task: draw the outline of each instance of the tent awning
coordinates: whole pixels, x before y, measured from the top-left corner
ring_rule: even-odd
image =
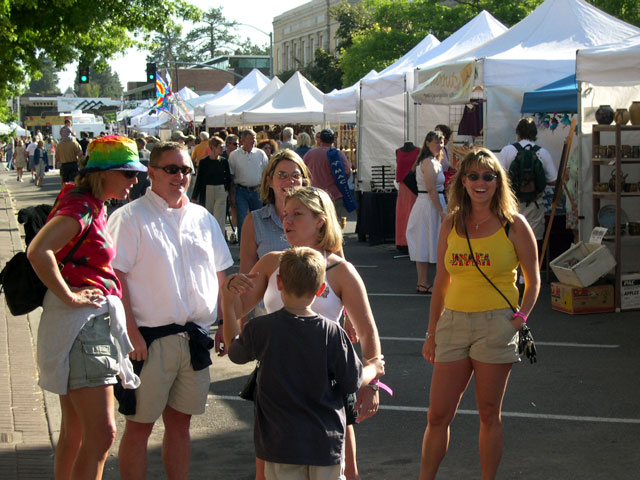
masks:
[[[521,113],[546,113],[550,112],[577,113],[577,88],[576,75],[574,74],[552,83],[544,86],[534,91],[524,93]]]

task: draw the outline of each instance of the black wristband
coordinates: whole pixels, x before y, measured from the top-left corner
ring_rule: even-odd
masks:
[[[217,321],[217,325],[219,326],[223,325],[223,318],[219,318]]]

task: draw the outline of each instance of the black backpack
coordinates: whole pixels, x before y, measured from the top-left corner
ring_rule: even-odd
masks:
[[[544,190],[547,184],[544,169],[542,163],[538,157],[537,153],[541,148],[536,145],[529,145],[522,147],[519,142],[512,145],[518,150],[516,157],[509,167],[509,176],[512,188],[519,202],[533,203]]]

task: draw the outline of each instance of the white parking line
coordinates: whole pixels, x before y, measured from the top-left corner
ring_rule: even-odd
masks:
[[[506,412],[502,411],[502,417],[525,418],[544,420],[554,420],[580,422],[627,424],[640,424],[640,419],[630,418],[601,417],[591,416],[562,415],[548,414],[542,414],[515,412]],[[427,413],[428,407],[412,407],[385,405],[381,404],[379,408],[382,410]],[[247,401],[235,396],[208,394],[215,400],[238,401],[242,401],[250,405]],[[459,409],[456,414],[463,415],[471,415],[478,416],[478,410],[467,410]]]
[[[535,341],[536,345],[541,346],[549,346],[587,348],[602,348],[606,349],[619,348],[621,345],[609,344],[588,344],[580,343],[558,342],[551,342]],[[424,338],[406,337],[380,337],[381,340],[397,341],[401,341],[424,342]]]

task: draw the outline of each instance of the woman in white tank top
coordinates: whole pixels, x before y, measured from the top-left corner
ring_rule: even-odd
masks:
[[[315,312],[333,321],[339,321],[343,307],[348,313],[353,329],[349,333],[349,325],[344,325],[352,338],[358,337],[361,343],[363,359],[368,359],[381,354],[380,341],[363,281],[354,267],[335,253],[342,250],[342,233],[331,198],[325,191],[312,187],[298,187],[290,190],[287,195],[283,218],[283,225],[287,239],[292,246],[304,246],[313,248],[325,254],[327,268],[325,292],[313,302],[312,308]],[[271,252],[261,258],[248,275],[238,274],[230,282],[229,286],[243,293],[240,297],[244,313],[248,312],[264,297],[266,307],[269,312],[282,308],[282,301],[275,286],[275,281],[281,252]],[[374,415],[378,411],[379,399],[378,392],[371,388],[363,387],[358,394],[356,407],[358,423]],[[347,429],[345,455],[345,472],[347,479],[358,479],[353,425],[349,425]]]

